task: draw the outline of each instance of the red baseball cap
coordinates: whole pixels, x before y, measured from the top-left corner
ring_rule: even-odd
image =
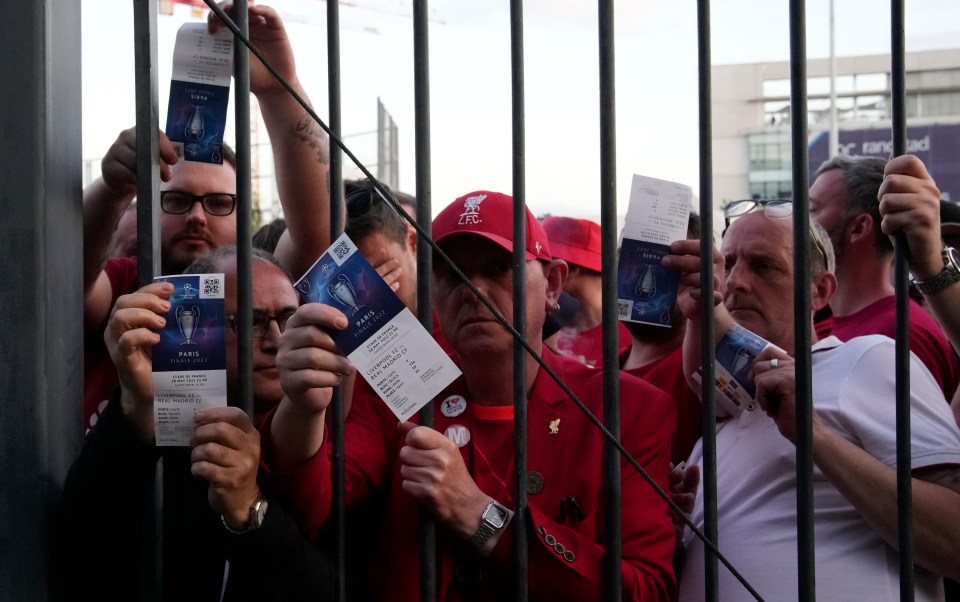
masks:
[[[598,272],[602,272],[601,249],[601,232],[599,224],[589,220],[555,216],[550,216],[544,220],[543,227],[547,235],[555,257],[572,264]]]
[[[513,224],[512,220],[513,202],[512,197],[498,192],[482,191],[475,191],[462,196],[455,200],[435,217],[432,226],[433,239],[439,244],[454,236],[471,234],[481,236],[497,244],[512,254],[513,246]],[[526,212],[526,260],[540,259],[550,262],[553,258],[550,251],[547,237],[541,225],[527,208]]]

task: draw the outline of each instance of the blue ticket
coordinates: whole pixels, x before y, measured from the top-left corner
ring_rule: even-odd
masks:
[[[171,307],[166,316],[166,326],[159,331],[160,340],[152,349],[154,412],[156,440],[158,446],[187,445],[195,427],[194,414],[199,409],[227,406],[225,358],[224,274],[195,274],[156,277],[155,281],[173,283],[174,291],[170,299]]]
[[[178,32],[174,52],[174,59],[166,126],[166,134],[173,144],[178,156],[188,161],[217,164],[223,164],[222,144],[226,123],[232,71],[233,45],[232,33],[225,30],[213,35],[207,33],[206,24],[190,23],[182,26]]]
[[[348,318],[348,328],[341,331],[333,330],[329,333],[342,352],[350,359],[359,372],[400,420],[407,420],[461,374],[458,368],[357,249],[345,233],[340,236],[295,285],[302,302],[324,303],[341,311]]]
[[[618,319],[646,323],[668,327],[672,325],[674,308],[676,301],[679,283],[679,276],[675,271],[666,269],[660,265],[661,258],[669,252],[669,246],[650,242],[624,238],[621,244],[620,255],[618,263]]]
[[[628,209],[622,234],[618,264],[618,319],[666,327],[672,326],[679,284],[679,273],[660,266],[660,259],[669,252],[670,243],[686,238],[692,193],[690,187],[667,181],[634,174]]]
[[[755,401],[756,387],[754,380],[753,364],[757,356],[770,345],[766,340],[738,324],[734,323],[715,348],[716,365],[715,369],[717,401],[733,415],[739,414],[745,407],[749,407]]]

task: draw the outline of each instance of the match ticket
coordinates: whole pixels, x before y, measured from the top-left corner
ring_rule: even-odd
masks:
[[[750,410],[755,402],[756,390],[753,368],[753,364],[757,356],[771,344],[766,340],[738,324],[734,323],[715,348],[715,368],[716,402],[732,416],[739,415],[745,408]],[[702,372],[698,369],[697,380],[701,380]]]
[[[154,411],[156,445],[161,446],[187,446],[196,426],[194,416],[198,410],[227,405],[225,355],[224,274],[195,274],[156,277],[155,282],[171,282],[175,287],[170,299],[171,306],[166,316],[166,325],[159,333],[162,340],[152,348]]]
[[[458,368],[357,249],[346,233],[340,236],[324,254],[295,285],[303,302],[317,302],[332,306],[344,313],[350,323],[346,331],[331,330],[330,335],[362,376],[401,421],[407,420],[462,374]]]
[[[223,164],[222,142],[225,129],[233,63],[233,34],[225,28],[213,35],[208,33],[206,23],[187,23],[178,30],[174,51],[173,69],[167,116],[166,134],[173,143],[179,157],[188,161],[216,164]]]
[[[629,204],[622,235],[618,265],[618,319],[667,327],[672,325],[679,282],[679,274],[660,265],[661,258],[668,253],[671,242],[686,238],[692,195],[691,187],[675,183],[634,174]]]

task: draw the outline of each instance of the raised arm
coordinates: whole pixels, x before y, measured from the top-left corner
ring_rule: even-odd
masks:
[[[680,275],[680,288],[677,300],[677,308],[688,320],[683,347],[684,374],[690,386],[699,393],[701,388],[691,377],[701,365],[701,314],[702,290],[700,284],[701,273],[700,242],[696,240],[680,240],[671,244],[671,253],[663,257],[662,266],[679,271]],[[733,319],[723,304],[721,284],[724,271],[723,260],[719,250],[713,247],[714,281],[713,304],[715,308],[715,339],[718,343],[733,323]]]
[[[338,350],[326,329],[344,329],[347,325],[347,319],[336,309],[317,303],[303,304],[288,321],[279,345],[277,360],[282,385],[285,395],[266,427],[264,449],[264,460],[272,470],[279,472],[289,471],[303,464],[318,452],[324,440],[325,428],[325,413],[332,397],[332,387],[341,383],[345,375],[354,374],[354,367]]]
[[[258,101],[272,147],[276,181],[288,228],[278,243],[275,254],[283,265],[295,276],[304,273],[330,244],[329,198],[329,142],[326,134],[252,53],[250,59],[250,87]],[[297,76],[292,48],[282,21],[274,10],[266,6],[249,6],[249,29],[251,41],[304,100],[310,102]],[[211,11],[208,23],[212,32],[224,26]],[[226,3],[222,6],[227,14],[232,14],[232,4]]]
[[[121,385],[120,403],[123,414],[141,442],[152,443],[154,439],[154,429],[151,348],[161,339],[155,331],[163,327],[166,321],[164,315],[170,307],[169,297],[174,287],[168,283],[151,283],[134,293],[121,296],[118,300],[104,335],[111,358],[116,366]]]
[[[886,166],[884,180],[878,193],[882,218],[881,227],[884,233],[891,235],[899,231],[904,232],[909,250],[910,270],[919,281],[929,280],[943,271],[945,266],[941,251],[943,247],[940,229],[940,192],[919,159],[911,154],[892,159]],[[955,349],[960,349],[960,282],[948,286],[938,293],[925,295],[929,307]]]
[[[101,162],[102,175],[83,191],[84,239],[83,267],[84,271],[84,315],[85,331],[89,332],[102,325],[110,313],[113,300],[113,291],[109,279],[103,271],[103,266],[107,258],[112,237],[120,218],[135,196],[137,185],[136,162],[136,138],[135,127],[121,132]],[[161,132],[159,136],[160,174],[162,181],[170,180],[171,166],[178,160],[173,147],[168,138]]]

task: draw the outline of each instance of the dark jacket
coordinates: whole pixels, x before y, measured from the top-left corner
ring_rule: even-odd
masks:
[[[53,544],[55,593],[64,599],[105,600],[159,599],[175,601],[266,601],[323,600],[334,598],[336,585],[334,569],[327,555],[301,535],[295,523],[273,499],[260,529],[241,535],[230,534],[207,502],[207,482],[191,477],[189,448],[160,448],[139,443],[120,410],[118,392],[110,401],[69,472],[54,527]],[[155,482],[163,478],[163,513],[153,513]],[[161,530],[164,536],[163,554],[155,551]],[[162,567],[161,578],[150,575],[152,566]],[[154,517],[162,514],[164,529],[156,528]],[[229,562],[226,587],[223,591],[225,561]],[[154,553],[162,558],[162,563],[153,564]]]

